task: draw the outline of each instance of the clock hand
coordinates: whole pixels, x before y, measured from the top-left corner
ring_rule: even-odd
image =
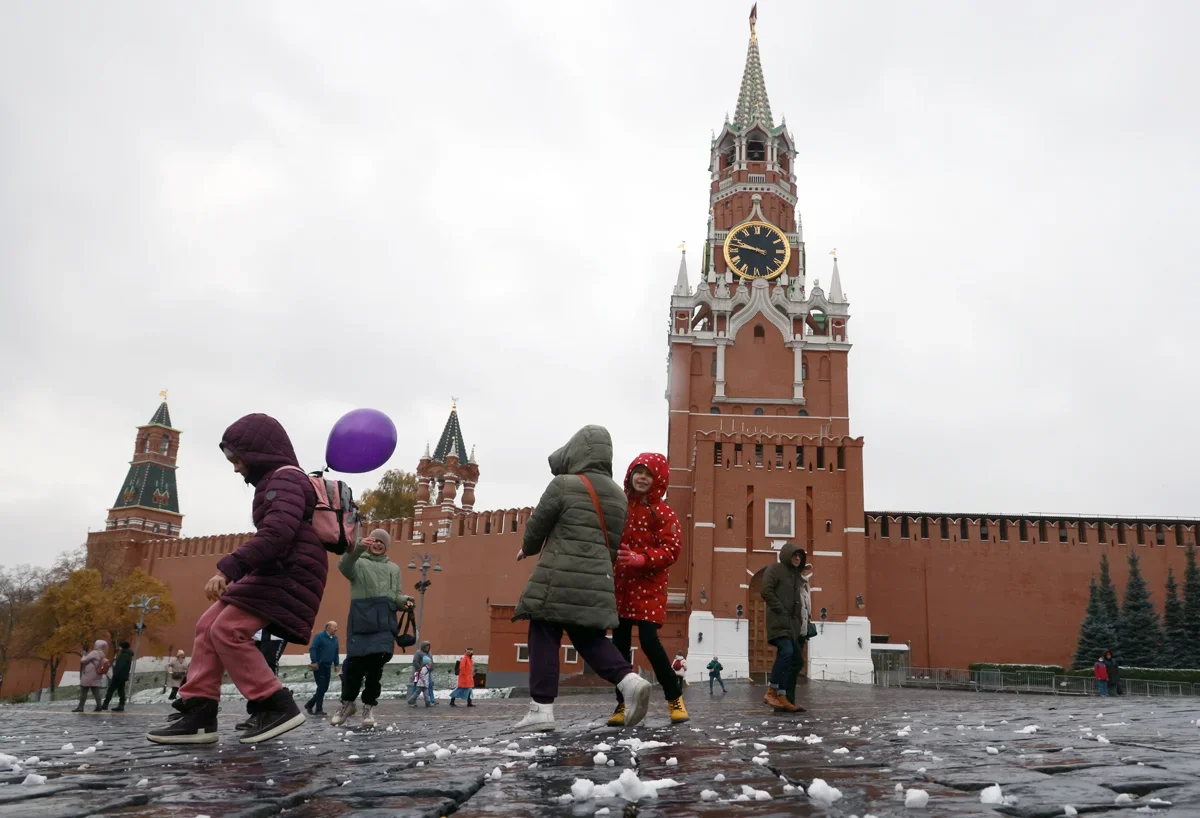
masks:
[[[766,251],[756,247],[739,242],[735,242],[732,244],[740,249],[749,249],[759,253],[766,256]]]

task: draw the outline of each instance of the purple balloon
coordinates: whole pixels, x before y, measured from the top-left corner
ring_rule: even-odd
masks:
[[[329,435],[326,450],[326,460],[328,467],[335,471],[345,473],[363,473],[373,471],[386,463],[396,448],[398,435],[395,425],[387,415],[377,410],[364,408],[351,411],[338,420]]]

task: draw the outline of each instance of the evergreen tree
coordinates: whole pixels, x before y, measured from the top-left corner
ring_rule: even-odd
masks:
[[[1169,569],[1166,587],[1166,596],[1164,606],[1164,625],[1162,649],[1159,666],[1166,668],[1188,668],[1190,646],[1185,619],[1183,602],[1179,599],[1177,585],[1171,569]]]
[[[1184,630],[1187,634],[1191,634],[1193,638],[1187,642],[1184,657],[1184,667],[1193,668],[1200,668],[1200,569],[1197,564],[1194,545],[1186,548],[1186,568],[1183,588],[1184,592],[1183,612]]]
[[[1117,594],[1116,590],[1111,580],[1109,563],[1106,554],[1102,554],[1100,564],[1100,578],[1098,590],[1103,615],[1112,628],[1116,628],[1120,618],[1120,613]],[[1109,645],[1109,649],[1115,649],[1115,645]]]
[[[1135,551],[1129,553],[1129,575],[1117,630],[1119,652],[1116,657],[1124,666],[1141,667],[1154,667],[1158,661],[1161,641],[1161,632],[1158,613],[1153,606],[1147,586],[1140,572],[1139,561]]]
[[[1085,616],[1081,625],[1073,668],[1080,670],[1091,669],[1099,657],[1114,644],[1111,624],[1107,622],[1100,600],[1099,591],[1094,575],[1089,583],[1089,598]]]

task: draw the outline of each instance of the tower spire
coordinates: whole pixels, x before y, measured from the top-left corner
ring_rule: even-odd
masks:
[[[750,15],[750,27],[751,31],[743,77],[734,117],[733,124],[740,132],[755,124],[760,124],[771,130],[774,126],[759,54],[756,32],[757,6],[755,2]]]
[[[829,296],[829,301],[836,303],[844,303],[846,299],[843,293],[838,265],[836,248],[829,253],[833,256],[833,266]]]
[[[681,256],[676,285],[674,291],[674,295],[685,296],[689,295],[690,293],[686,263],[686,249],[683,242],[678,247],[681,251]]]

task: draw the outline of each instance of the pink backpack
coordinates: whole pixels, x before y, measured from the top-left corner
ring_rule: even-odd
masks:
[[[309,520],[322,544],[328,551],[339,555],[344,554],[357,539],[358,509],[354,501],[352,490],[347,484],[339,480],[326,479],[321,472],[306,474],[316,494],[316,504]],[[280,469],[291,469],[304,473],[300,468],[292,466],[285,466]]]

